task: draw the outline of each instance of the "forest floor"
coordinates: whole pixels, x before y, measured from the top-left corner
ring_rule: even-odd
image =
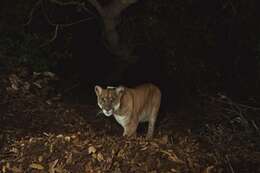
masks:
[[[67,173],[110,172],[121,173],[136,172],[165,173],[170,172],[175,173],[222,173],[226,172],[237,173],[255,173],[260,172],[260,151],[259,110],[234,103],[226,98],[220,97],[203,100],[203,111],[181,111],[177,113],[165,112],[160,113],[161,118],[157,123],[154,139],[145,140],[146,124],[142,125],[138,131],[138,137],[134,139],[127,139],[122,137],[122,129],[113,118],[107,118],[98,112],[98,107],[95,105],[69,104],[63,101],[63,96],[52,87],[51,82],[59,80],[53,73],[32,73],[23,68],[17,68],[1,75],[0,92],[1,99],[0,104],[0,172],[5,173]]]

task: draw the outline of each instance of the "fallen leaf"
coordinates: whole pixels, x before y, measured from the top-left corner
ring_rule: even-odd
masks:
[[[172,153],[168,151],[162,150],[160,151],[165,154],[166,154],[171,161],[173,161],[177,163],[184,163],[184,161],[180,160],[176,155],[175,153]]]
[[[35,169],[41,170],[45,169],[44,168],[41,164],[33,163],[28,167]]]
[[[49,152],[52,153],[53,151],[53,144],[51,144],[49,148]]]
[[[160,141],[161,144],[167,144],[168,142],[168,135],[164,135]]]
[[[148,173],[157,173],[157,171],[155,170],[152,171]]]
[[[212,171],[211,170],[215,167],[213,166],[208,166],[207,169],[206,167],[202,173],[211,173]]]
[[[142,148],[139,150],[143,151],[148,149],[148,147],[146,146]]]
[[[14,173],[23,173],[23,171],[20,165],[20,167],[13,166],[15,167],[10,168],[10,170]]]
[[[55,137],[59,138],[63,138],[63,136],[64,135],[60,134]]]
[[[55,168],[58,162],[58,159],[57,159],[54,161],[49,163],[49,173],[55,173]]]
[[[43,156],[39,156],[38,159],[39,162],[42,162],[43,160]]]
[[[150,144],[154,147],[159,148],[159,145],[158,144],[154,142],[150,142]]]
[[[52,105],[52,101],[51,100],[47,100],[46,102],[48,105]]]
[[[96,148],[92,146],[91,145],[88,149],[88,153],[91,154],[96,152]]]
[[[5,173],[6,173],[6,169],[7,171],[5,164],[2,168],[2,172]]]
[[[177,173],[177,170],[173,168],[172,167],[171,172]]]
[[[103,161],[104,159],[103,155],[99,152],[97,155],[97,160],[99,161]]]
[[[66,160],[66,164],[71,164],[72,162],[72,153],[69,153]]]
[[[48,72],[43,72],[43,75],[49,77],[53,78],[54,76],[55,78],[55,74],[51,72],[50,72],[46,71]]]
[[[70,142],[71,138],[70,136],[66,136],[64,139],[66,140],[64,141]]]
[[[10,152],[16,153],[17,154],[18,153],[18,149],[13,147],[14,148],[11,148]]]
[[[39,83],[35,82],[32,83],[39,88],[43,88],[42,87]]]

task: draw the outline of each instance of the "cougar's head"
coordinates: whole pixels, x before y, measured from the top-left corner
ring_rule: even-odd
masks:
[[[111,116],[118,108],[119,110],[120,105],[120,101],[124,91],[124,87],[121,86],[117,87],[108,87],[105,89],[97,85],[96,87],[95,85],[95,92],[97,96],[97,102],[98,106],[102,109],[103,113],[107,116]]]

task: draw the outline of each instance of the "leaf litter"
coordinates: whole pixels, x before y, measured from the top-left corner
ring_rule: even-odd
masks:
[[[95,116],[99,111],[95,105],[73,105],[65,103],[62,99],[62,95],[50,84],[58,79],[55,74],[50,72],[40,73],[27,73],[25,68],[19,68],[1,76],[3,79],[0,84],[0,93],[2,100],[0,106],[1,110],[0,151],[0,172],[7,173],[34,173],[38,172],[59,173],[89,173],[106,172],[123,173],[128,172],[173,173],[201,173],[228,172],[232,169],[238,172],[255,172],[260,171],[259,167],[260,163],[260,151],[256,149],[257,143],[251,143],[248,145],[235,144],[228,150],[222,142],[219,146],[217,142],[222,141],[215,135],[207,136],[210,132],[200,135],[183,130],[186,127],[176,128],[180,126],[177,118],[167,122],[163,127],[157,129],[157,133],[154,139],[146,140],[141,133],[134,139],[127,139],[121,136],[122,129],[116,122],[110,119],[100,118],[103,116]],[[215,140],[215,144],[209,143]],[[242,160],[248,159],[246,163]]]

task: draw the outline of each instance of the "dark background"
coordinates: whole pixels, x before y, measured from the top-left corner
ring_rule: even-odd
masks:
[[[203,95],[214,95],[220,93],[240,102],[255,105],[259,99],[259,82],[260,30],[257,0],[251,1],[203,0],[199,1],[189,0],[141,0],[126,9],[121,16],[118,27],[121,43],[133,48],[133,54],[139,58],[136,62],[128,65],[122,72],[120,79],[107,79],[121,64],[118,61],[118,57],[104,45],[103,26],[101,20],[97,18],[68,27],[60,29],[55,40],[42,47],[40,46],[51,38],[55,29],[46,19],[43,12],[39,9],[34,12],[30,25],[22,26],[28,19],[30,12],[36,1],[19,1],[15,2],[9,1],[1,1],[1,22],[0,27],[3,52],[8,52],[9,48],[3,40],[10,38],[9,42],[26,42],[28,35],[33,36],[27,43],[33,46],[35,53],[28,52],[27,60],[21,62],[33,67],[33,71],[42,70],[50,70],[58,74],[62,79],[57,85],[68,99],[82,103],[95,103],[95,96],[93,90],[94,85],[98,84],[103,86],[124,84],[130,87],[146,82],[153,82],[161,88],[163,95],[163,108],[175,109],[195,103]],[[67,23],[91,16],[83,11],[78,10],[74,5],[63,7],[46,3],[46,11],[50,19],[57,23]],[[16,48],[18,55],[26,48],[19,48],[19,43]],[[40,55],[34,61],[28,61],[36,55]],[[90,10],[95,13],[95,9],[89,5]],[[5,60],[1,60],[4,68]],[[108,2],[104,0],[103,5]],[[36,68],[34,62],[38,63]],[[17,59],[22,58],[17,55]]]
[[[71,172],[86,172],[88,166],[94,173],[108,168],[113,172],[205,172],[232,172],[251,173],[260,172],[260,144],[259,140],[260,108],[260,29],[259,0],[139,0],[124,10],[119,17],[116,30],[119,34],[120,44],[132,56],[119,56],[117,52],[109,47],[104,30],[105,25],[95,9],[85,0],[76,0],[72,2],[85,2],[87,11],[76,5],[56,5],[50,2],[55,0],[0,0],[0,152],[0,168],[13,172],[30,172],[32,163],[42,164],[38,171],[53,167],[64,168]],[[162,92],[162,104],[155,130],[155,138],[150,142],[142,138],[147,132],[147,123],[139,123],[137,140],[129,140],[122,137],[123,130],[113,117],[107,118],[99,110],[94,90],[94,85],[109,86],[125,85],[131,87],[150,81],[159,86]],[[110,4],[112,0],[98,0],[104,7]],[[55,35],[56,24],[72,24],[66,27],[59,27]],[[97,148],[96,153],[89,154],[90,145]],[[97,158],[101,152],[105,160],[100,162]],[[74,23],[83,19],[89,19],[83,22]],[[59,0],[63,2],[71,2],[70,0]],[[36,7],[37,1],[42,3]],[[178,158],[184,162],[179,164]]]

